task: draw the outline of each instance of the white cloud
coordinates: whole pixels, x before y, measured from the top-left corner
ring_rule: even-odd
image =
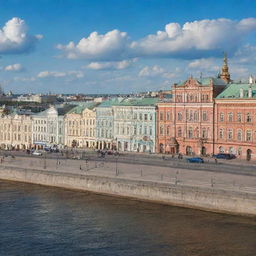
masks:
[[[92,32],[87,38],[83,38],[79,41],[77,45],[72,41],[66,45],[60,45],[62,44],[57,45],[57,49],[63,50],[64,56],[70,59],[74,59],[81,58],[92,60],[106,60],[104,61],[112,60],[116,60],[123,59],[126,57],[129,41],[127,33],[116,30],[112,30],[103,35],[101,35],[96,32]]]
[[[192,69],[196,69],[200,71],[202,70],[213,71],[219,71],[221,67],[222,66],[216,65],[216,60],[212,59],[207,59],[203,58],[201,59],[197,59],[193,61],[191,61],[188,65],[188,67]]]
[[[57,48],[63,51],[63,55],[72,59],[80,58],[97,61],[105,61],[122,60],[137,57],[159,57],[188,58],[193,59],[212,56],[220,56],[223,51],[227,51],[231,55],[239,47],[246,36],[250,34],[256,30],[256,18],[248,18],[237,21],[222,18],[211,20],[207,19],[193,22],[188,22],[183,25],[176,23],[170,23],[166,25],[164,31],[159,31],[155,34],[150,35],[137,41],[131,41],[126,33],[117,30],[113,30],[102,35],[100,35],[96,32],[91,33],[88,38],[83,38],[76,44],[72,41],[66,45],[58,45]]]
[[[83,78],[84,76],[83,72],[79,71],[69,71],[65,72],[51,71],[42,71],[38,73],[37,77],[40,78],[57,78],[68,77]]]
[[[17,63],[15,64],[9,65],[3,68],[5,71],[12,71],[19,72],[24,70],[24,69],[21,64]]]
[[[204,20],[185,23],[182,27],[176,23],[170,23],[165,26],[165,31],[158,31],[155,35],[150,35],[143,39],[137,42],[134,42],[132,47],[143,55],[152,56],[191,58],[195,58],[198,56],[212,56],[219,55],[223,50],[227,50],[232,53],[240,44],[243,38],[252,32],[256,30],[256,19],[252,18],[244,19],[238,22],[228,19],[220,18],[222,19],[208,20]]]
[[[125,69],[129,67],[135,62],[136,62],[136,59],[131,59],[133,60],[128,60],[108,62],[92,62],[83,68],[86,68],[96,70],[120,70]]]
[[[0,54],[5,54],[22,53],[27,52],[33,49],[35,46],[38,40],[42,39],[42,35],[35,35],[33,36],[28,34],[28,28],[24,20],[20,19],[21,18],[14,17],[6,23],[4,27],[0,30]]]
[[[175,72],[169,72],[167,71],[163,68],[157,65],[153,65],[155,66],[146,66],[142,69],[140,70],[139,75],[141,77],[161,77],[169,79],[173,78],[177,76],[177,72],[179,72],[179,68],[178,70],[176,67]]]

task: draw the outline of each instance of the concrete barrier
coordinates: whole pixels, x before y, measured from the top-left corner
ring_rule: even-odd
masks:
[[[23,182],[58,187],[88,191],[104,194],[127,197],[167,204],[185,207],[194,208],[210,211],[218,212],[222,212],[241,215],[256,216],[256,195],[248,193],[233,191],[229,191],[213,188],[197,187],[181,185],[174,186],[174,184],[135,180],[116,177],[108,177],[89,175],[90,174],[83,175],[52,171],[46,170],[28,169],[13,167],[0,166],[0,179]]]

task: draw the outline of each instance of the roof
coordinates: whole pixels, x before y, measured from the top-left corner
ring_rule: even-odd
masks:
[[[213,85],[219,86],[217,85],[225,86],[227,83],[223,80],[221,78],[213,77],[203,77],[201,78],[192,78],[195,80],[200,84],[203,86],[207,86],[210,85],[212,79],[213,82]],[[188,80],[181,82],[177,84],[177,86],[181,86],[185,84]]]
[[[107,100],[99,104],[98,107],[101,108],[110,107],[118,105],[125,99],[122,98],[113,98],[109,100]]]
[[[128,98],[124,100],[118,105],[121,106],[154,106],[159,102],[159,98]]]
[[[66,113],[68,114],[72,114],[70,113],[77,114],[81,114],[85,109],[89,109],[91,110],[97,106],[98,105],[100,104],[96,102],[85,102],[81,104],[80,104],[77,106],[76,107],[72,106],[72,108]]]
[[[234,83],[230,84],[229,84],[226,89],[217,96],[217,99],[226,99],[230,98],[232,99],[249,98],[248,95],[249,88],[253,89],[252,90],[252,97],[250,98],[256,98],[256,84],[235,83]],[[243,97],[240,97],[240,92],[242,88],[243,90]]]

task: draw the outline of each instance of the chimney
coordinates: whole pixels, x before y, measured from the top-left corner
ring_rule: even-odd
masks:
[[[252,75],[250,75],[249,80],[249,84],[253,84],[255,81]]]
[[[240,88],[240,98],[243,98],[244,96],[244,92],[243,88]]]
[[[252,98],[252,89],[253,88],[249,87],[248,92],[248,98]]]

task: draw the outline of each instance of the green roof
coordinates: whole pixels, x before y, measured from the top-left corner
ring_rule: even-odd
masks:
[[[217,100],[218,99],[226,98],[224,99],[230,98],[234,98],[236,99],[241,98],[240,96],[241,89],[243,89],[243,96],[242,98],[249,98],[248,95],[249,88],[253,89],[252,90],[252,98],[256,98],[256,84],[250,84],[236,83],[238,84],[232,83],[234,84],[229,84],[227,88],[221,93],[217,96]]]
[[[157,105],[155,104],[159,102],[159,98],[128,98],[124,100],[118,105],[121,106],[152,106]]]
[[[89,109],[91,110],[96,107],[99,103],[95,102],[84,102],[84,103],[77,105],[79,106],[74,107],[66,113],[69,114],[73,113],[76,114],[81,114],[85,109]]]
[[[203,86],[207,86],[210,85],[211,80],[213,81],[213,85],[220,85],[225,86],[226,84],[226,82],[220,78],[212,77],[203,77],[201,78],[193,78],[198,81],[197,82]],[[181,86],[185,84],[187,80],[182,82],[181,82],[176,85]]]
[[[120,104],[120,102],[121,102],[125,99],[121,98],[112,98],[112,99],[104,101],[101,103],[100,104],[98,107],[101,108],[102,106],[102,108],[115,106]]]

